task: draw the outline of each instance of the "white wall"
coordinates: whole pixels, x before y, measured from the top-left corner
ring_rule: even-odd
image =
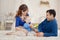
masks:
[[[4,18],[8,13],[13,12],[14,12],[15,8],[15,1],[13,0],[0,0],[0,20],[4,20]]]
[[[22,2],[28,5],[29,8],[29,12],[32,19],[32,20],[33,23],[37,22],[37,23],[40,23],[41,21],[42,20],[41,17],[43,17],[43,20],[45,18],[46,10],[48,10],[48,9],[55,9],[57,11],[57,0],[48,0],[51,3],[49,5],[50,5],[50,7],[47,6],[41,6],[40,3],[41,0],[24,0]],[[43,16],[44,16],[44,17]]]
[[[21,0],[0,0],[0,21],[5,19],[5,16],[9,14],[11,11],[15,16],[16,10],[17,12],[19,5],[20,7],[21,1]]]
[[[58,6],[57,9],[57,20],[59,28],[60,28],[60,0],[58,0],[57,5]]]
[[[60,11],[59,11],[60,9],[59,8],[60,8],[60,0],[48,0],[50,2],[50,7],[42,6],[40,5],[40,0],[0,0],[0,16],[3,16],[3,15],[10,13],[11,11],[12,13],[16,13],[17,10],[18,10],[18,8],[21,4],[23,4],[23,3],[27,4],[27,6],[29,7],[29,13],[32,20],[31,21],[32,21],[32,23],[40,23],[45,18],[45,13],[47,9],[55,9],[57,13],[56,19],[58,20],[58,23],[60,27],[60,24],[59,24],[60,23],[60,19],[59,16],[60,16]],[[44,16],[44,17],[43,17]],[[1,18],[1,17],[0,17]],[[42,17],[42,18],[41,18]]]

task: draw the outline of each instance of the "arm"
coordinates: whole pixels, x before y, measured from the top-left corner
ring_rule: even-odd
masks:
[[[51,29],[51,33],[46,33],[40,32],[36,33],[36,36],[41,36],[42,38],[42,36],[46,37],[53,36],[57,36],[58,31],[57,30],[57,25],[53,25]]]
[[[44,21],[39,24],[38,28],[38,32],[42,32],[42,28],[44,24],[45,24],[47,19],[44,20]]]
[[[42,29],[43,23],[40,23],[38,27],[38,32],[42,32]]]
[[[16,20],[15,27],[23,26],[25,22],[22,21],[21,18],[17,17],[16,16]]]
[[[18,17],[16,17],[16,20],[15,27],[17,31],[25,31],[26,33],[26,30],[22,30],[24,29],[23,26],[25,23],[26,22],[24,22]]]

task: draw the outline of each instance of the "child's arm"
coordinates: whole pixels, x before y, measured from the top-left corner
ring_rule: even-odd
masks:
[[[32,24],[30,24],[30,28],[35,32],[38,33],[38,30],[34,28]]]

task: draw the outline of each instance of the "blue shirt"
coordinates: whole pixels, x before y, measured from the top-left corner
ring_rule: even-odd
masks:
[[[23,26],[25,23],[25,21],[24,21],[18,16],[17,15],[16,20],[15,27]]]
[[[24,21],[18,16],[17,15],[16,20],[15,27],[23,26],[25,22],[26,21]],[[25,15],[28,16],[29,16],[29,14]]]
[[[31,23],[27,24],[26,23],[26,22],[22,20],[18,15],[16,18],[15,28],[16,27],[20,27],[20,26],[24,27],[27,31],[31,31],[30,25],[29,24]],[[27,14],[27,16],[28,16],[28,15]]]
[[[52,36],[57,36],[58,32],[57,24],[56,19],[49,21],[48,22],[46,18],[42,23],[39,24],[38,29],[39,32],[43,32],[45,37]]]

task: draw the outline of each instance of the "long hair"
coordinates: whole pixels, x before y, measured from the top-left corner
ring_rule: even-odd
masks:
[[[16,15],[15,17],[20,16],[22,16],[22,10],[24,12],[28,9],[27,5],[23,4],[21,5],[20,5]]]

